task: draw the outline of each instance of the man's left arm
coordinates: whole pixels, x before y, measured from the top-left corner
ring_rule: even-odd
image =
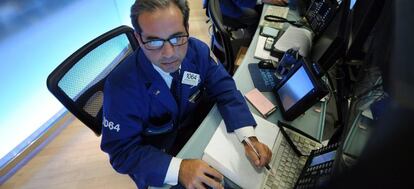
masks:
[[[253,128],[256,124],[252,114],[249,109],[243,96],[237,88],[233,79],[221,64],[217,64],[211,57],[209,48],[205,45],[198,45],[193,47],[198,50],[198,57],[206,57],[200,63],[200,74],[204,76],[203,81],[207,90],[207,94],[210,98],[215,100],[218,108],[227,128],[227,132],[236,132],[240,141],[244,144],[245,152],[248,157],[255,165],[260,167],[271,161],[271,150],[266,145],[262,143],[255,137]],[[245,137],[249,137],[259,154],[263,158],[258,158],[253,149],[248,147],[241,139]]]
[[[248,107],[244,98],[236,88],[234,81],[228,74],[221,65],[216,65],[217,69],[214,71],[217,75],[211,79],[215,85],[207,86],[211,89],[206,91],[216,99],[217,105],[226,125],[228,132],[235,132],[243,146],[244,144],[245,153],[252,163],[258,167],[262,167],[270,162],[272,155],[272,153],[268,146],[260,142],[261,141],[255,137],[253,127],[256,123]],[[244,142],[245,138],[249,138],[254,148],[253,149]],[[255,149],[260,157],[256,156]],[[225,73],[220,73],[223,69]]]
[[[236,129],[246,126],[255,126],[256,123],[249,109],[243,96],[240,91],[236,87],[236,85],[233,79],[224,68],[221,64],[217,64],[212,58],[209,58],[208,62],[205,62],[204,68],[205,84],[207,91],[207,95],[217,103],[218,109],[225,122],[228,132],[232,132]],[[207,55],[210,57],[210,54]]]

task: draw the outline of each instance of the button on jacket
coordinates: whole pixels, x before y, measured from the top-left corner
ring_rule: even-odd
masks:
[[[193,112],[195,104],[189,101],[190,96],[203,87],[209,98],[215,100],[229,132],[242,127],[256,124],[241,94],[236,88],[234,81],[224,68],[210,57],[210,50],[206,44],[191,37],[188,42],[188,48],[187,53],[181,65],[181,73],[188,72],[199,74],[199,82],[197,86],[181,83],[180,94],[180,106],[178,106],[166,83],[140,49],[138,49],[128,57],[111,72],[105,83],[103,113],[103,124],[101,149],[109,154],[110,162],[114,169],[121,173],[129,174],[140,189],[149,186],[162,186],[172,156],[165,153],[171,146],[175,138],[174,131],[178,129],[180,120],[198,112]]]

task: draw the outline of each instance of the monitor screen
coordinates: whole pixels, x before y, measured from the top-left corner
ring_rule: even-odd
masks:
[[[307,94],[312,90],[315,88],[304,68],[302,65],[291,77],[280,89],[278,92],[284,109],[287,111],[295,104]]]

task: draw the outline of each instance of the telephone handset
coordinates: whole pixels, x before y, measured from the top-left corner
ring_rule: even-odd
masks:
[[[339,145],[340,147],[340,143],[335,143],[312,151],[308,158],[304,167],[298,179],[297,180],[294,188],[317,188],[326,184],[333,172],[338,150]]]

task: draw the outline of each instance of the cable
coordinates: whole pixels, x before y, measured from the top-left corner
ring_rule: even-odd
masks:
[[[272,22],[279,22],[288,23],[294,26],[299,27],[303,27],[304,25],[305,24],[300,21],[289,20],[285,18],[279,16],[271,15],[267,15],[263,18],[267,21]]]

